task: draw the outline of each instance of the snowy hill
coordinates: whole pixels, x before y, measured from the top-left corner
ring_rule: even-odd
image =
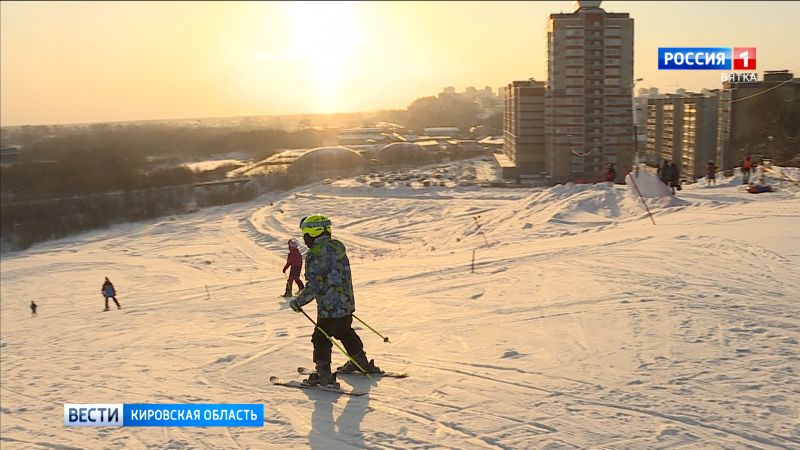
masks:
[[[800,448],[799,406],[800,386],[800,194],[790,181],[775,193],[750,195],[732,178],[717,186],[691,185],[674,197],[647,199],[657,225],[652,225],[638,197],[626,185],[564,185],[538,190],[393,184],[375,189],[365,178],[324,183],[239,204],[156,221],[124,225],[40,245],[2,258],[0,444],[5,448],[465,448]],[[293,313],[282,298],[286,239],[297,236],[299,219],[316,211],[332,217],[335,236],[347,245],[353,270],[358,315],[391,339],[388,344],[365,328],[357,327],[369,354],[382,369],[410,371],[410,379],[340,379],[343,385],[370,391],[363,397],[338,397],[330,393],[289,389],[269,384],[269,375],[292,379],[298,366],[311,367],[311,325],[302,315]],[[264,428],[64,428],[62,403],[264,403],[266,415]],[[103,313],[100,287],[106,275],[116,284],[123,310]],[[29,318],[29,301],[39,303],[39,317]],[[334,364],[345,362],[334,348]]]

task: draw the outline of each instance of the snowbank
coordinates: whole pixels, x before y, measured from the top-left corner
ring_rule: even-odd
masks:
[[[628,174],[625,179],[627,185],[632,191],[633,195],[640,195],[645,198],[658,198],[672,196],[672,190],[667,186],[654,174],[641,170],[635,178],[633,173]]]

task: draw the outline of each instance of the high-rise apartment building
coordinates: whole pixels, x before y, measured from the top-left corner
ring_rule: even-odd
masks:
[[[532,80],[525,81],[514,81],[505,88],[504,100],[505,104],[503,133],[504,137],[504,153],[514,165],[504,168],[504,175],[515,177],[528,175],[533,176],[541,176],[545,169],[545,138],[544,134],[545,106],[545,82]]]
[[[793,78],[793,74],[786,70],[764,72],[763,81],[751,82],[725,82],[720,94],[716,156],[717,164],[724,169],[736,167],[745,156],[750,155],[757,159],[770,158],[782,163],[800,155],[800,78]]]
[[[662,158],[661,150],[663,145],[663,107],[665,99],[661,97],[648,98],[646,128],[645,163],[652,165],[660,165]]]
[[[660,159],[680,164],[681,153],[683,140],[683,106],[684,96],[669,96],[664,103],[662,118],[663,122],[662,126],[663,128],[662,145],[660,155]]]
[[[681,173],[687,178],[695,178],[707,175],[707,163],[716,159],[717,128],[719,99],[718,92],[706,90],[705,94],[692,94],[683,101],[683,111],[682,116],[683,124],[680,160]]]
[[[551,14],[548,21],[548,73],[546,103],[546,168],[554,183],[577,179],[594,179],[601,175],[606,163],[617,163],[617,173],[624,174],[630,168],[634,152],[632,97],[633,81],[633,19],[626,13],[609,13],[600,8],[600,1],[578,1],[572,14]]]
[[[686,95],[668,95],[663,98],[653,98],[648,100],[646,159],[648,163],[658,165],[664,160],[673,162],[679,167],[684,178],[692,178],[705,175],[706,162],[715,159],[715,153],[717,136],[718,92],[708,90],[707,95],[682,92]]]

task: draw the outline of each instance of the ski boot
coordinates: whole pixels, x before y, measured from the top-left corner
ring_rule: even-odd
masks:
[[[285,292],[283,295],[284,298],[292,297],[292,286],[290,281],[287,281],[286,285]]]
[[[339,384],[336,380],[336,374],[331,372],[330,362],[316,362],[316,372],[309,375],[307,379],[303,380],[302,383],[311,386],[315,386],[320,385],[324,386],[329,385],[339,387]]]
[[[363,371],[352,361],[348,360],[346,364],[337,369],[337,373],[347,374],[356,372],[369,373],[379,373],[382,371],[374,364],[374,360],[368,360],[364,351],[355,356],[354,354],[353,358],[364,371]]]

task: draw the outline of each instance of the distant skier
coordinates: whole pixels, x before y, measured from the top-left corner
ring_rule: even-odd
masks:
[[[109,298],[113,299],[113,300],[119,310],[121,307],[115,296],[116,294],[115,289],[108,277],[105,277],[105,280],[101,289],[101,293],[105,298],[105,307],[104,311],[109,311],[109,306],[108,302]]]
[[[713,161],[709,161],[707,165],[707,175],[708,185],[715,185],[717,167],[715,165]]]
[[[31,313],[31,317],[35,317],[39,314],[37,314],[37,309],[38,305],[33,301],[32,300],[30,305]]]
[[[605,172],[605,181],[613,183],[615,181],[616,177],[616,171],[613,163],[609,163]]]
[[[290,239],[288,242],[289,252],[286,264],[283,269],[283,273],[285,274],[287,269],[291,268],[287,282],[284,297],[292,297],[292,285],[294,281],[300,290],[304,289],[304,285],[300,278],[302,267],[302,256],[299,250],[298,242],[294,239]]]
[[[367,359],[361,339],[353,329],[352,324],[355,303],[350,266],[345,247],[340,241],[331,239],[331,222],[325,215],[315,214],[301,220],[300,225],[305,243],[309,248],[305,263],[306,288],[300,291],[297,296],[290,301],[291,308],[296,312],[300,312],[303,306],[315,299],[317,303],[317,327],[312,336],[313,350],[313,359],[316,365],[316,372],[310,375],[304,382],[311,385],[323,385],[336,383],[336,375],[331,372],[331,357],[332,343],[319,329],[324,330],[328,335],[341,341],[346,351],[358,365],[350,361],[338,369],[338,373],[350,373],[360,371],[359,367],[370,373],[381,372],[372,361]]]
[[[680,181],[680,170],[673,161],[670,165],[670,173],[671,177],[670,182],[670,186],[672,190],[672,194],[675,195],[676,190],[680,190],[682,189]]]
[[[752,164],[751,158],[748,154],[744,159],[742,163],[742,167],[743,185],[749,183],[749,179],[751,174]]]

